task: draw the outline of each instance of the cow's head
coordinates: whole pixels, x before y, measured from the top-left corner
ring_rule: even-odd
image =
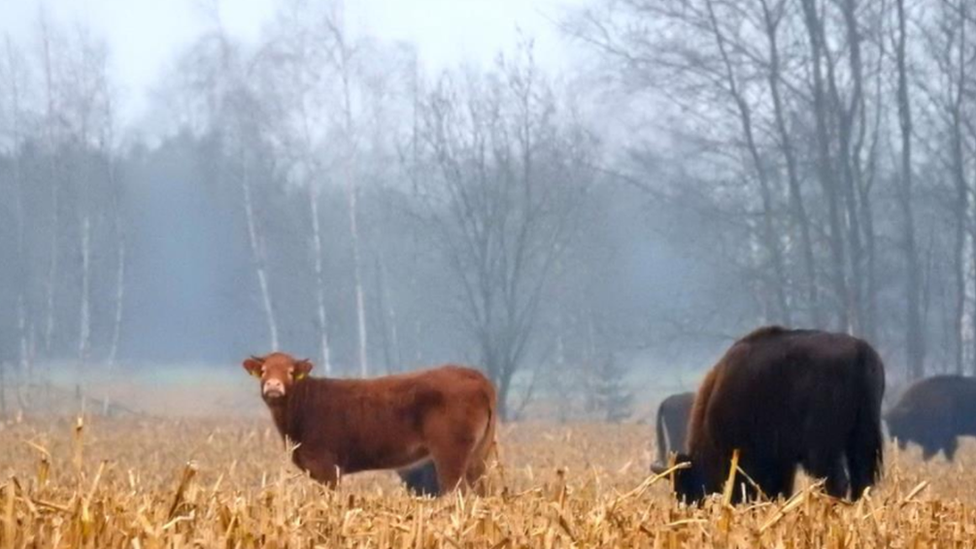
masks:
[[[312,363],[307,359],[297,360],[285,353],[276,352],[263,357],[252,356],[243,361],[243,366],[249,374],[261,380],[261,391],[262,397],[268,404],[281,403],[287,397],[295,384],[305,378],[312,368]]]
[[[673,488],[676,498],[690,504],[699,504],[703,499],[705,494],[704,485],[704,479],[700,468],[696,468],[688,454],[678,453],[674,459],[674,464],[684,464],[684,467],[675,469],[672,473],[673,477]],[[655,462],[650,469],[656,474],[662,474],[669,470],[670,466]]]

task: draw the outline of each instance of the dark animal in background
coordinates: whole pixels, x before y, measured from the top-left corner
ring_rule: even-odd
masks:
[[[368,470],[405,469],[430,460],[435,464],[439,494],[458,487],[465,489],[472,487],[482,492],[487,457],[495,442],[497,400],[495,388],[484,375],[471,368],[448,366],[417,372],[367,379],[332,379],[307,377],[312,365],[308,360],[297,360],[285,353],[276,352],[263,357],[251,357],[243,362],[244,369],[261,380],[261,394],[282,437],[298,444],[292,456],[294,463],[313,478],[331,487],[335,486],[340,475]]]
[[[908,388],[894,406],[884,415],[890,436],[897,439],[899,445],[903,450],[909,442],[915,442],[922,447],[924,459],[928,460],[940,451],[944,452],[946,459],[953,460],[958,445],[957,436],[976,436],[976,379],[952,375],[942,375],[919,380]]]
[[[687,428],[695,396],[694,392],[686,392],[672,395],[663,400],[658,407],[656,423],[657,457],[656,465],[663,465],[668,463],[669,453],[677,453],[686,451],[686,440]]]
[[[882,458],[881,407],[885,383],[884,367],[876,351],[866,342],[844,334],[768,327],[760,329],[735,342],[707,375],[696,396],[689,428],[688,453],[678,457],[679,462],[690,461],[691,467],[676,471],[673,485],[679,498],[698,503],[707,494],[721,492],[728,474],[734,449],[740,450],[739,468],[769,497],[787,497],[792,493],[797,464],[816,478],[826,478],[825,489],[831,496],[844,497],[849,490],[855,499],[880,478]],[[737,473],[733,495],[734,502],[757,497],[754,486]]]
[[[409,491],[415,495],[422,496],[435,496],[440,493],[436,469],[432,460],[425,463],[408,469],[402,469],[397,471],[400,478],[404,483]]]

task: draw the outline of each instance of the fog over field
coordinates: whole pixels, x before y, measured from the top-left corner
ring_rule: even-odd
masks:
[[[0,11],[0,416],[88,408],[168,414],[216,415],[264,412],[254,385],[239,365],[246,356],[280,349],[314,361],[313,375],[372,376],[452,362],[477,365],[496,383],[507,419],[647,421],[661,397],[692,389],[729,343],[761,324],[848,331],[873,343],[885,361],[889,388],[936,372],[976,373],[976,10],[964,0],[893,2],[786,0],[338,0],[6,1]]]

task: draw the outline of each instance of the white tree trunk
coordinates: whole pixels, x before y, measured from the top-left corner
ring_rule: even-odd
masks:
[[[51,179],[52,190],[51,194],[53,217],[51,229],[50,261],[46,281],[45,319],[44,336],[44,347],[45,353],[50,353],[55,326],[55,318],[54,305],[59,263],[59,240],[60,214],[58,181]],[[56,171],[52,169],[52,174]]]
[[[271,350],[279,350],[278,332],[268,280],[264,247],[258,234],[251,195],[251,189],[246,161],[242,149],[240,169],[242,173],[240,177],[250,249],[255,265],[263,307],[268,325]]]
[[[79,328],[79,344],[78,355],[82,366],[86,363],[90,355],[91,331],[90,293],[91,281],[91,218],[87,211],[83,216],[81,230],[81,254],[82,258],[81,273],[81,296]]]
[[[343,119],[346,149],[343,161],[343,174],[347,195],[352,246],[358,335],[358,358],[361,376],[365,378],[369,374],[367,348],[367,328],[360,248],[360,237],[358,227],[358,193],[357,182],[353,173],[356,154],[356,136],[353,115],[350,75],[350,53],[339,23],[335,29],[336,37],[339,41],[340,67],[343,95]]]
[[[122,227],[121,213],[119,210],[120,205],[116,205],[115,220],[116,225],[118,252],[116,271],[116,282],[115,305],[111,343],[108,355],[108,363],[110,366],[115,364],[119,346],[123,314],[123,308],[125,293],[126,249],[126,243],[124,230]]]
[[[325,303],[325,287],[323,265],[323,254],[321,232],[318,207],[319,193],[314,183],[309,182],[308,187],[312,228],[314,268],[316,280],[316,298],[320,359],[325,375],[328,376],[332,374],[330,343],[329,345],[327,314]]]
[[[357,220],[357,197],[358,191],[348,168],[346,172],[350,228],[352,239],[352,245],[358,334],[358,357],[360,368],[360,375],[364,377],[368,376],[367,338],[364,290],[362,281],[360,251],[360,241]]]

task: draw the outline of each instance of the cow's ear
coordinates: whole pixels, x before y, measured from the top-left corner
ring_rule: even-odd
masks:
[[[302,379],[306,377],[313,367],[312,362],[308,359],[301,360],[295,361],[294,366],[294,378],[296,381]]]
[[[254,357],[249,357],[243,361],[243,366],[246,371],[251,375],[255,377],[261,377],[262,373],[262,362]]]

